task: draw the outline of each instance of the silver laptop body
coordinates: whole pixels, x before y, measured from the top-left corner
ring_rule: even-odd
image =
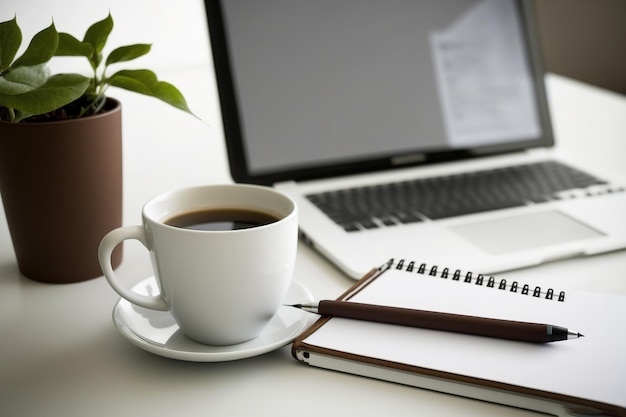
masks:
[[[205,0],[231,172],[235,181],[271,185],[291,196],[299,204],[301,237],[354,279],[390,258],[412,258],[488,273],[534,265],[563,258],[594,254],[626,248],[626,194],[623,187],[596,173],[586,173],[599,179],[588,186],[558,191],[523,204],[436,218],[418,210],[409,214],[418,220],[405,222],[401,215],[373,216],[367,221],[345,224],[321,210],[319,200],[364,187],[383,188],[427,178],[444,178],[529,164],[567,163],[555,153],[531,4],[523,0],[326,0],[306,1],[280,0]],[[480,188],[468,194],[479,201],[484,198]]]

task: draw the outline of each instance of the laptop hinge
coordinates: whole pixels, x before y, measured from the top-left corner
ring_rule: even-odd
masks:
[[[272,185],[274,188],[283,189],[287,189],[294,188],[298,185],[297,184],[295,181],[291,180],[287,181],[283,181],[275,183]]]

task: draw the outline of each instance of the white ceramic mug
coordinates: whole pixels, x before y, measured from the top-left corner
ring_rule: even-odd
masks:
[[[121,227],[110,232],[102,240],[99,250],[99,261],[105,277],[116,292],[133,304],[155,310],[169,310],[185,335],[198,342],[213,345],[230,345],[253,339],[260,333],[279,309],[291,283],[296,259],[298,222],[296,205],[290,198],[270,188],[260,186],[236,185],[213,185],[182,189],[161,195],[146,203],[142,212],[142,226]],[[137,239],[149,250],[156,279],[161,293],[146,297],[133,291],[116,277],[110,259],[113,249],[125,239]],[[200,231],[171,226],[164,222],[181,213],[213,209],[240,209],[257,211],[275,216],[275,222],[245,229],[222,231]]]

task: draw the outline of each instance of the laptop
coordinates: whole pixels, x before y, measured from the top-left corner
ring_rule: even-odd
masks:
[[[294,198],[299,208],[301,237],[353,279],[360,277],[373,266],[393,258],[409,258],[490,273],[520,268],[560,259],[618,250],[626,247],[626,188],[559,158],[555,151],[531,2],[507,0],[205,0],[231,175],[236,182],[270,185]]]

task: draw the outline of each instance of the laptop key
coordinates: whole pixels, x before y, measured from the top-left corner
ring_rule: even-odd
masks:
[[[350,224],[344,224],[340,225],[344,228],[344,230],[348,232],[352,232],[361,230],[358,226],[357,224],[352,223]]]
[[[383,217],[385,218],[380,218],[381,223],[386,226],[393,226],[398,224],[393,218],[389,217]]]
[[[400,222],[405,224],[419,222],[423,220],[415,214],[407,213],[397,213],[395,216]]]
[[[367,229],[374,229],[379,227],[375,222],[370,220],[371,221],[366,221],[362,223],[362,226]]]

